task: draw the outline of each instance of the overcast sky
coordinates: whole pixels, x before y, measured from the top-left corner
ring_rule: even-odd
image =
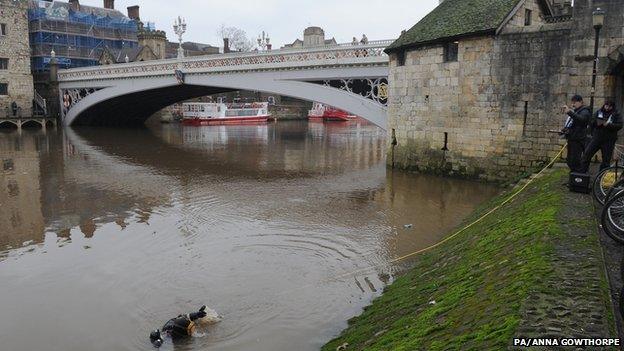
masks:
[[[402,29],[408,29],[437,5],[439,0],[317,0],[295,1],[273,0],[232,0],[228,1],[196,0],[116,0],[115,7],[126,15],[128,6],[139,5],[141,19],[145,22],[155,22],[157,29],[166,30],[168,39],[178,41],[174,37],[172,27],[174,19],[179,15],[185,17],[188,25],[184,40],[222,46],[221,40],[216,33],[219,25],[233,26],[243,29],[251,39],[255,39],[263,30],[270,35],[272,44],[277,48],[302,37],[304,28],[310,26],[320,26],[325,30],[326,38],[335,37],[338,42],[350,42],[355,35],[359,40],[364,33],[371,40],[397,38]],[[102,6],[104,0],[80,0],[80,4]]]

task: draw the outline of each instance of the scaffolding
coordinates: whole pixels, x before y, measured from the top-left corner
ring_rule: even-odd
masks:
[[[67,3],[35,1],[31,1],[31,6],[29,10],[29,37],[31,49],[31,65],[34,72],[48,71],[52,51],[54,51],[61,67],[66,68],[71,68],[97,65],[102,52],[106,48],[117,50],[128,48],[133,48],[138,46],[137,34],[138,30],[136,21],[129,19],[117,11],[87,6],[81,6],[80,11],[73,11]]]

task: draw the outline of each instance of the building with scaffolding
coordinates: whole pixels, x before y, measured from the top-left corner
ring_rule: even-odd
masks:
[[[121,50],[135,48],[139,45],[137,37],[138,28],[137,24],[138,18],[131,18],[114,9],[114,0],[105,0],[103,8],[81,5],[78,0],[71,0],[67,3],[57,1],[31,0],[29,12],[29,35],[31,50],[31,67],[34,73],[49,71],[49,64],[51,57],[51,52],[54,51],[60,68],[72,68],[97,65],[104,48]]]
[[[114,0],[103,0],[103,7],[88,6],[80,4],[79,0],[69,0],[65,2],[49,0],[22,0],[28,3],[28,21],[30,52],[30,65],[34,82],[35,97],[42,96],[41,101],[48,106],[42,112],[53,115],[59,114],[57,86],[50,80],[58,68],[63,69],[99,65],[104,52],[135,52],[140,46],[138,35],[141,28],[139,16],[139,6],[128,7],[128,16],[115,9]],[[51,60],[56,63],[51,73]]]

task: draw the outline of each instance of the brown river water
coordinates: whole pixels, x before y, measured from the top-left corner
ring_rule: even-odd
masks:
[[[174,345],[168,340],[160,350],[316,350],[336,334],[396,277],[401,268],[387,264],[391,259],[435,243],[470,214],[475,207],[498,192],[497,188],[477,183],[390,171],[385,168],[386,132],[365,123],[333,123],[282,122],[261,126],[185,127],[167,124],[146,129],[77,129],[0,131],[0,351],[153,350],[147,334],[177,314],[191,312],[205,304],[220,313],[224,319],[195,337]]]

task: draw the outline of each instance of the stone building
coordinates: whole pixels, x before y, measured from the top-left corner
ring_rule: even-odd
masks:
[[[150,48],[150,52],[154,55],[154,59],[166,59],[166,32],[159,30],[144,30],[141,25],[138,36],[139,44],[142,47],[146,47]]]
[[[580,94],[590,101],[594,38],[591,13],[598,7],[606,11],[606,21],[601,33],[596,101],[597,106],[606,98],[616,99],[619,107],[623,106],[624,54],[624,7],[621,0],[576,0],[573,7],[566,0],[445,0],[411,29],[405,32],[386,50],[390,54],[389,95],[389,133],[395,133],[398,144],[394,152],[395,165],[408,169],[496,180],[514,178],[543,164],[558,152],[564,143],[558,136],[547,131],[560,129],[565,120],[560,107],[574,94]]]
[[[140,7],[136,5],[127,8],[129,18],[135,21],[138,30],[136,35],[138,42],[138,46],[118,48],[105,46],[97,62],[101,65],[152,60],[162,59],[166,59],[166,45],[167,41],[165,32],[161,30],[156,30],[149,23],[146,25],[140,20]]]
[[[135,48],[117,49],[105,48],[102,53],[98,61],[100,65],[104,65],[140,61],[146,61],[159,59],[149,46],[140,46]]]
[[[183,42],[182,45],[184,52],[185,57],[198,56],[216,54],[220,53],[220,48],[207,44],[192,42]],[[166,53],[165,51],[166,58],[176,58],[178,54],[179,43],[167,41],[165,47]]]
[[[337,45],[335,38],[325,39],[325,33],[323,29],[315,26],[312,26],[305,29],[303,35],[303,40],[297,39],[291,44],[287,44],[282,48],[296,48],[309,47],[331,45]]]
[[[30,49],[28,37],[28,5],[27,1],[5,0],[0,0],[0,117],[5,117],[7,113],[13,114],[10,108],[14,101],[19,107],[23,116],[29,116],[32,112],[34,92],[30,63]]]

